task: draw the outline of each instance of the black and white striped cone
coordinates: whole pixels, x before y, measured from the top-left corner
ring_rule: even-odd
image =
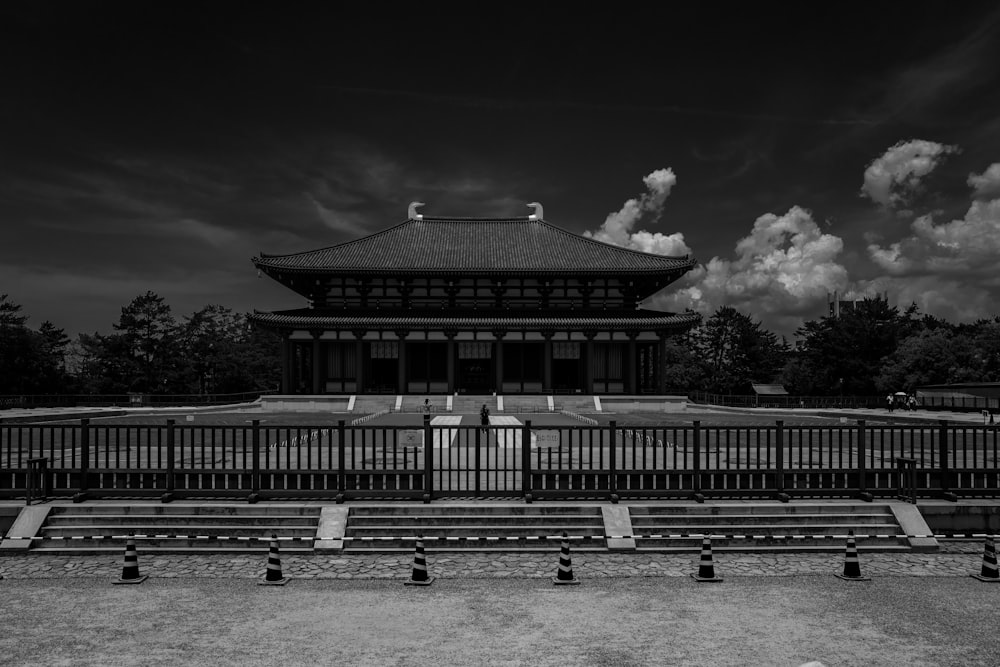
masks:
[[[1000,582],[1000,572],[998,572],[998,567],[995,548],[994,535],[987,535],[985,542],[982,566],[980,574],[971,574],[972,577],[984,582],[991,583],[996,583]]]
[[[699,570],[697,574],[691,574],[692,578],[699,582],[722,582],[723,578],[716,576],[714,568],[710,536],[704,536],[703,541],[700,559]]]
[[[428,586],[432,584],[435,578],[428,576],[427,567],[424,553],[424,549],[422,535],[417,534],[416,540],[411,579],[405,582],[404,585],[421,586]]]
[[[858,581],[869,581],[870,577],[862,576],[859,561],[853,530],[849,530],[847,542],[845,560],[843,574],[836,574],[837,577],[845,580]]]
[[[137,554],[134,537],[129,534],[126,543],[123,566],[121,577],[113,582],[115,584],[137,584],[141,583],[147,579],[149,575],[140,575],[137,559]]]
[[[571,561],[568,534],[564,531],[562,534],[561,548],[557,576],[552,579],[553,583],[557,585],[577,585],[581,582],[574,577]]]
[[[272,533],[270,544],[266,573],[265,578],[257,583],[259,585],[282,586],[288,583],[289,578],[283,577],[280,560],[277,535]]]

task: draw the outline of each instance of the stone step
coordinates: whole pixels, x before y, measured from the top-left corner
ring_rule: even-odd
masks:
[[[63,515],[136,515],[150,516],[173,515],[188,515],[193,514],[209,516],[214,515],[249,516],[285,516],[294,515],[319,517],[321,507],[293,504],[257,505],[240,504],[238,505],[195,504],[171,504],[131,504],[114,505],[108,504],[52,506],[50,516]]]
[[[412,525],[429,526],[438,526],[459,525],[472,523],[478,525],[502,526],[512,524],[536,526],[549,526],[559,524],[552,515],[427,515],[423,516],[411,515],[397,515],[381,516],[359,515],[352,513],[350,517],[351,527]],[[603,520],[600,515],[588,516],[565,515],[576,524],[585,523],[597,526],[603,526]]]
[[[193,514],[183,515],[149,515],[85,514],[81,515],[69,514],[49,515],[46,526],[60,526],[87,525],[98,522],[121,525],[133,525],[148,524],[152,521],[164,521],[174,525],[197,525],[207,523],[218,525],[258,526],[278,524],[282,526],[316,526],[317,516],[299,515],[284,516],[280,515],[260,515],[256,516],[244,515]]]
[[[488,525],[436,526],[378,526],[356,527],[349,523],[346,533],[347,537],[414,537],[417,533],[426,536],[481,537],[509,536],[513,537],[528,536],[557,536],[564,532],[574,535],[603,535],[604,529],[603,524],[587,525],[561,525],[557,528],[549,527],[517,525],[496,526]]]
[[[266,559],[269,552],[269,544],[265,542],[229,542],[205,540],[173,540],[140,539],[135,540],[140,567],[143,567],[144,557],[157,554],[179,554],[224,553],[254,555]],[[123,555],[126,544],[125,540],[103,540],[99,542],[77,541],[70,544],[63,544],[64,540],[39,540],[30,552],[58,555],[113,554]],[[279,554],[302,554],[313,553],[312,543],[299,542],[297,546],[290,546],[291,542],[279,542]],[[262,575],[267,560],[262,560]]]
[[[843,515],[825,514],[769,514],[749,515],[745,514],[705,515],[631,515],[633,526],[642,526],[667,523],[679,526],[714,523],[751,526],[771,524],[794,525],[808,523],[812,524],[819,523],[831,525],[862,525],[892,523],[896,521],[891,513],[884,514],[847,514]]]
[[[352,505],[351,510],[352,517],[361,515],[370,516],[446,516],[455,514],[474,515],[492,515],[502,512],[506,514],[524,516],[551,516],[556,515],[601,516],[601,507],[566,505],[506,505],[488,504],[455,506],[451,505],[421,505]]]
[[[429,553],[463,551],[493,551],[500,552],[507,551],[551,553],[556,560],[562,546],[560,540],[520,540],[473,541],[467,540],[440,540],[424,542],[424,551]],[[345,541],[344,552],[404,552],[413,553],[415,549],[415,541],[411,539],[405,540],[394,540],[364,541]],[[607,549],[605,540],[600,539],[579,541],[571,542],[571,552],[605,552]],[[557,561],[553,560],[553,569]]]
[[[789,515],[812,514],[870,514],[875,513],[888,514],[892,513],[887,505],[866,503],[862,504],[833,503],[827,504],[785,504],[781,503],[767,504],[739,504],[713,505],[690,503],[688,504],[653,505],[638,505],[628,507],[633,517],[646,515],[669,516],[692,514],[714,515],[759,514],[785,514]]]
[[[756,551],[790,552],[803,551],[837,551],[844,552],[846,548],[846,541],[833,539],[743,539],[713,538],[711,542],[713,553],[717,551],[747,552]],[[701,538],[666,538],[662,539],[646,539],[636,540],[636,551],[689,552],[699,552],[703,542]],[[909,546],[899,541],[891,540],[857,540],[857,547],[860,552],[889,551],[910,551]]]
[[[750,526],[741,524],[707,523],[703,524],[633,525],[633,534],[718,534],[722,535],[737,534],[746,534],[765,535],[769,534],[788,535],[846,535],[849,528],[860,534],[887,534],[892,535],[901,534],[899,526],[894,523],[864,524],[858,525],[800,524],[791,525],[785,524],[763,524]]]
[[[316,533],[316,526],[306,526],[295,528],[282,525],[256,526],[179,525],[159,523],[123,526],[115,524],[60,526],[42,526],[41,537],[59,537],[138,534],[143,535],[232,536],[262,537],[269,538],[273,533],[281,536],[314,537]]]

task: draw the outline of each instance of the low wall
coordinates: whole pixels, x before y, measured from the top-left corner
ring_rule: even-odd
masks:
[[[600,398],[603,412],[684,412],[687,408],[687,397],[683,396],[601,396]]]
[[[345,395],[269,395],[261,397],[260,407],[265,411],[284,412],[288,411],[319,412],[327,411],[332,412],[347,412],[350,397]]]
[[[953,503],[929,501],[919,501],[918,507],[930,529],[936,533],[982,533],[987,532],[1000,533],[1000,504],[994,503],[976,504],[972,501]]]

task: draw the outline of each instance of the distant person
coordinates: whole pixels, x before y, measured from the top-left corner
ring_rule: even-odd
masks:
[[[893,413],[894,403],[894,398],[892,394],[888,394],[886,398],[887,406],[889,413]]]
[[[424,414],[428,414],[428,416],[431,412],[431,406],[429,402],[429,399],[425,398],[423,409]]]
[[[489,410],[485,404],[483,404],[480,411],[481,429],[483,431],[488,432],[488,428],[490,424],[489,419]]]
[[[910,395],[907,400],[907,406],[910,411],[915,411],[917,407],[917,403],[914,395]]]

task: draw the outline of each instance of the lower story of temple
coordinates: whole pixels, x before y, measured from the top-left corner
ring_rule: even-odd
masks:
[[[664,393],[662,365],[664,339],[650,333],[616,341],[609,335],[573,340],[542,339],[538,340],[483,340],[481,335],[464,340],[457,334],[440,341],[428,336],[388,339],[332,339],[338,334],[301,332],[288,335],[283,342],[281,391],[286,394],[345,394],[368,393],[417,394],[617,394]]]

